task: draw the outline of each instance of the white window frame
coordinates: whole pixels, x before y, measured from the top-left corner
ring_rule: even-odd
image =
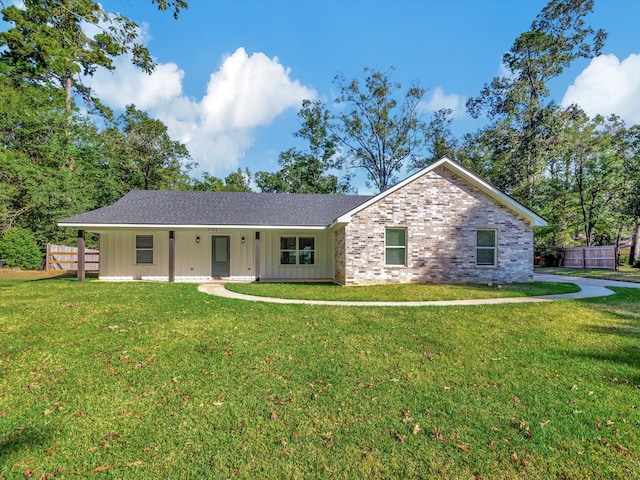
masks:
[[[408,240],[408,231],[407,227],[398,226],[396,227],[385,227],[385,241],[384,258],[384,262],[385,266],[397,267],[402,266],[406,266],[407,262]],[[400,230],[404,231],[404,245],[388,245],[388,232],[391,230]],[[395,250],[404,250],[403,261],[401,264],[397,263],[388,263],[388,252],[390,249]]]
[[[494,268],[497,266],[498,250],[498,230],[494,228],[477,228],[476,231],[476,266],[483,268]],[[479,232],[492,232],[493,236],[494,244],[491,246],[483,245],[479,245]],[[479,263],[480,251],[493,251],[493,263]]]
[[[135,265],[154,265],[154,235],[135,235]],[[138,252],[148,252],[151,251],[151,261],[148,262],[144,261],[143,262],[139,261],[139,257]],[[151,247],[145,246],[139,246],[138,239],[144,237],[151,237]]]
[[[316,236],[310,235],[281,235],[279,238],[279,258],[280,260],[279,265],[282,267],[312,267],[316,266],[316,244],[317,240]],[[282,249],[282,240],[286,238],[291,239],[295,238],[295,249]],[[284,252],[294,253],[295,257],[295,263],[282,263],[282,253]],[[300,247],[301,239],[311,239],[313,243],[313,249],[304,249]],[[303,253],[306,254],[310,253],[310,256],[313,261],[312,263],[300,263],[301,258]]]

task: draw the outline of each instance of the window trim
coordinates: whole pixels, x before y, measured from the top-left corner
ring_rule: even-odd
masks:
[[[494,228],[477,228],[476,231],[475,250],[476,248],[475,263],[476,267],[485,268],[493,268],[497,267],[498,257],[498,229]],[[478,243],[479,238],[478,237],[479,232],[486,232],[488,231],[493,232],[493,238],[494,242],[493,246],[480,246]],[[482,250],[486,251],[488,250],[493,251],[493,263],[490,264],[486,263],[479,263],[479,251]]]
[[[408,231],[407,227],[401,226],[395,226],[393,227],[385,227],[384,250],[384,265],[387,267],[400,267],[407,266],[408,240]],[[387,245],[388,237],[388,232],[391,230],[404,230],[404,245]],[[404,250],[403,263],[388,263],[388,257],[387,253],[389,249]]]
[[[135,234],[135,265],[139,265],[144,266],[154,265],[154,261],[155,257],[154,252],[154,247],[155,243],[153,234],[149,235],[141,235]],[[140,262],[138,258],[138,252],[148,252],[149,250],[151,253],[151,262]],[[141,246],[143,247],[138,247],[138,239],[144,237],[151,237],[151,247]]]
[[[293,235],[279,235],[279,250],[278,248],[279,256],[279,267],[317,267],[316,256],[317,249],[316,248],[317,239],[315,235],[302,235],[297,234]],[[282,252],[293,252],[295,255],[295,263],[282,263]],[[282,249],[282,239],[286,238],[290,239],[295,237],[295,249]],[[310,250],[300,249],[300,239],[312,239],[313,243],[313,248]],[[305,252],[311,252],[311,258],[313,259],[313,263],[300,263],[301,253]]]

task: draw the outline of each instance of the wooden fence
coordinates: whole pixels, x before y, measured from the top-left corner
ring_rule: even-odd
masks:
[[[47,251],[45,261],[46,271],[62,270],[65,271],[77,271],[78,252],[78,248],[60,245],[47,244]],[[85,251],[85,271],[99,271],[99,250],[86,248]]]
[[[576,247],[563,249],[564,257],[560,265],[561,267],[576,268],[593,268],[610,269],[615,270],[617,265],[616,252],[615,246],[599,246],[597,247]]]

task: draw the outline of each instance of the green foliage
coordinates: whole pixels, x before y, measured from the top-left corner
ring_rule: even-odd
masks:
[[[235,172],[233,172],[226,177],[224,181],[206,172],[203,174],[202,179],[190,179],[188,187],[189,190],[203,191],[224,191],[247,192],[252,191],[251,186],[251,172],[247,167],[244,172],[240,168]]]
[[[233,172],[226,177],[225,178],[225,183],[224,190],[228,191],[243,192],[248,192],[252,191],[250,186],[251,182],[251,173],[248,167],[244,172],[240,168],[235,172]]]
[[[494,78],[491,83],[485,85],[479,97],[468,99],[467,107],[472,116],[476,118],[485,113],[496,122],[483,132],[484,140],[490,142],[496,154],[491,163],[498,163],[496,170],[499,174],[498,185],[518,200],[529,206],[533,205],[538,183],[547,164],[546,156],[551,142],[557,137],[553,127],[553,118],[558,107],[548,100],[549,93],[548,84],[565,70],[576,58],[588,58],[599,53],[606,35],[603,31],[594,31],[591,27],[585,26],[583,18],[593,9],[593,0],[551,0],[532,23],[531,29],[518,37],[511,48],[503,57],[503,62],[510,75]]]
[[[331,127],[342,147],[346,161],[350,166],[364,169],[367,173],[368,185],[376,188],[381,192],[392,186],[397,180],[397,175],[408,163],[413,164],[422,156],[427,140],[424,133],[424,122],[421,117],[419,105],[426,91],[416,83],[409,86],[402,98],[396,98],[402,88],[401,84],[392,80],[390,72],[364,68],[365,80],[356,79],[348,80],[342,75],[337,75],[334,80],[339,92],[336,101],[344,110],[334,120]]]
[[[452,109],[442,109],[433,113],[431,120],[425,127],[425,134],[427,150],[427,154],[425,158],[414,158],[409,168],[416,169],[423,168],[438,160],[446,157],[452,160],[457,160],[458,142],[451,130],[451,125],[452,121],[451,117],[452,113]]]
[[[9,229],[4,235],[0,236],[0,258],[6,261],[8,267],[17,267],[28,270],[34,270],[40,268],[42,264],[43,256],[32,234],[29,230],[14,227]]]
[[[593,9],[593,0],[551,0],[532,23],[530,30],[520,35],[502,59],[509,73],[486,84],[478,97],[469,99],[466,106],[474,118],[486,113],[494,122],[475,134],[465,136],[457,157],[460,162],[548,220],[550,226],[536,231],[536,254],[552,259],[560,246],[614,244],[617,239],[625,237],[640,216],[638,205],[640,148],[636,126],[628,127],[617,117],[591,119],[576,106],[563,109],[549,98],[549,82],[559,76],[578,58],[590,58],[600,53],[607,33],[588,26],[584,19]]]
[[[153,71],[154,63],[147,49],[138,42],[138,26],[122,15],[106,13],[99,4],[91,0],[25,0],[23,7],[2,4],[2,14],[9,27],[0,33],[0,188],[0,235],[14,226],[30,230],[40,246],[49,242],[66,243],[76,241],[74,232],[57,228],[56,222],[63,218],[112,203],[133,188],[180,188],[189,183],[186,173],[191,166],[186,148],[168,137],[165,125],[130,107],[122,118],[123,130],[112,124],[102,132],[73,106],[72,95],[79,95],[91,106],[101,109],[101,104],[79,80],[84,75],[91,75],[98,68],[113,69],[115,57],[131,53],[134,63],[147,72]],[[183,0],[151,0],[161,11],[172,10],[175,18],[188,4]],[[109,111],[102,109],[109,120]]]
[[[342,166],[337,156],[338,137],[330,131],[330,115],[327,109],[318,101],[313,102],[304,100],[298,115],[302,122],[301,128],[293,135],[304,140],[308,143],[308,149],[304,151],[292,148],[280,153],[278,162],[281,168],[277,173],[257,172],[255,177],[258,188],[263,192],[288,193],[340,194],[348,193],[351,189],[349,182],[349,175],[340,180],[336,175],[327,173],[331,170],[340,170]]]
[[[92,75],[100,67],[113,70],[115,58],[125,54],[130,54],[134,65],[149,73],[154,70],[155,64],[148,49],[138,41],[139,29],[137,24],[125,16],[105,12],[100,4],[90,0],[24,0],[23,9],[11,4],[1,10],[4,21],[10,24],[10,28],[0,33],[0,72],[39,85],[45,84],[54,85],[66,92],[66,110],[70,112],[73,93],[81,96],[87,104],[108,115],[110,113],[81,81],[81,76]],[[173,6],[176,19],[180,9],[188,7],[184,0],[152,0],[161,11]],[[83,24],[91,25],[92,29],[86,28]],[[88,34],[88,30],[94,30],[95,34]]]
[[[184,0],[151,0],[153,4],[157,5],[158,10],[163,11],[173,8],[173,17],[177,20],[179,16],[181,10],[185,10],[188,9],[188,3]]]
[[[146,190],[169,189],[177,189],[185,187],[188,183],[188,178],[186,172],[194,166],[188,151],[185,145],[170,138],[165,124],[159,120],[153,119],[145,112],[136,109],[134,105],[129,105],[119,119],[121,137],[116,144],[120,149],[119,153],[126,163],[122,166],[126,171],[132,188],[137,188]],[[119,138],[118,132],[111,131],[110,135]]]

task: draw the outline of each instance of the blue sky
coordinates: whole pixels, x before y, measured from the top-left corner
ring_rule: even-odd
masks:
[[[519,34],[526,31],[547,1],[535,0],[305,0],[189,0],[189,7],[176,22],[170,14],[157,12],[149,0],[104,0],[105,11],[122,13],[141,25],[143,36],[159,67],[151,77],[135,71],[124,58],[115,74],[100,72],[88,82],[101,98],[116,109],[131,103],[166,122],[174,139],[185,142],[198,166],[195,176],[204,171],[222,177],[239,167],[275,171],[279,153],[297,144],[292,134],[298,129],[297,111],[303,98],[320,99],[330,106],[335,93],[333,79],[338,72],[348,78],[361,77],[364,66],[386,70],[394,66],[393,78],[406,86],[415,80],[427,89],[423,107],[426,112],[447,106],[455,110],[454,130],[458,135],[477,129],[483,122],[473,122],[464,111],[465,99],[478,95],[483,85],[501,72],[501,58]],[[577,102],[589,113],[618,113],[630,124],[640,123],[640,0],[595,0],[595,12],[585,20],[595,28],[604,28],[609,35],[601,58],[578,62],[552,85],[552,94],[557,103]]]

